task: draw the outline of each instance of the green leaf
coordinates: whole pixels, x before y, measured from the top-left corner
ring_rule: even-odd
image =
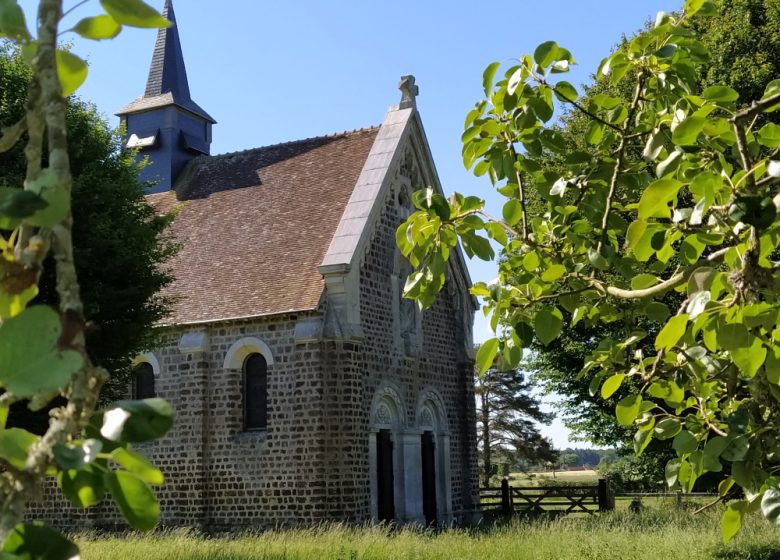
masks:
[[[776,385],[780,385],[780,347],[774,346],[768,353],[765,364],[765,371],[768,381]]]
[[[548,41],[539,45],[535,50],[533,56],[535,62],[544,68],[554,61],[558,53],[558,46],[556,42],[552,41]]]
[[[21,428],[11,428],[9,429],[0,430],[0,456],[17,469],[22,469],[25,467],[29,451],[32,445],[41,438]]]
[[[550,283],[554,282],[560,278],[566,273],[566,269],[564,265],[558,264],[551,265],[542,273],[541,278],[544,282]]]
[[[51,227],[61,222],[70,212],[70,198],[67,192],[62,186],[54,171],[50,168],[45,168],[41,172],[36,180],[30,183],[29,187],[35,194],[40,195],[45,205],[42,209],[37,211],[31,216],[25,219],[26,223],[39,227]]]
[[[743,461],[745,458],[750,448],[750,443],[747,437],[743,435],[741,435],[730,440],[726,448],[722,451],[721,456],[725,460],[735,462]]]
[[[24,13],[22,9],[18,4],[16,0],[0,0],[0,37],[7,37],[18,42],[26,42],[31,38],[28,30]]]
[[[165,400],[158,398],[149,399],[117,402],[114,407],[103,413],[103,422],[100,432],[103,437],[111,441],[136,443],[154,440],[164,436],[172,426],[174,421],[174,411]]]
[[[23,219],[33,215],[36,212],[46,207],[47,203],[37,194],[31,191],[7,187],[0,187],[0,215],[14,219]]]
[[[721,524],[721,532],[724,543],[728,543],[740,531],[744,515],[747,508],[748,502],[742,500],[729,503],[729,504],[722,517]]]
[[[668,350],[675,346],[683,336],[686,330],[688,318],[688,314],[682,314],[672,317],[658,334],[655,341],[655,349],[659,350],[663,349]]]
[[[643,430],[639,429],[635,434],[633,440],[634,450],[636,455],[641,455],[652,439],[653,435],[653,431],[649,429],[647,430]]]
[[[132,450],[120,447],[113,451],[111,456],[114,461],[143,480],[145,482],[152,485],[162,485],[164,481],[163,473],[144,457]]]
[[[667,483],[670,488],[675,486],[678,481],[678,477],[681,465],[681,461],[679,458],[675,458],[668,461],[665,467],[665,479]]]
[[[42,522],[31,522],[17,525],[9,535],[3,545],[2,551],[19,560],[80,560],[79,551],[77,546],[53,528],[46,527]]]
[[[83,18],[74,26],[73,30],[81,36],[88,39],[99,40],[111,39],[117,36],[122,31],[122,26],[118,23],[109,15],[104,14],[93,17]]]
[[[554,92],[558,98],[560,100],[564,102],[576,101],[578,94],[575,88],[569,82],[565,81],[561,81],[556,84],[554,88]]]
[[[666,321],[670,314],[670,311],[667,305],[661,302],[656,302],[654,301],[647,304],[644,311],[646,316],[652,321],[660,323]]]
[[[160,514],[160,507],[152,491],[142,479],[127,471],[111,471],[106,477],[108,487],[117,505],[125,518],[135,530],[148,531],[156,527]]]
[[[648,392],[650,395],[656,398],[665,400],[668,405],[675,407],[680,405],[684,399],[684,390],[676,383],[672,380],[661,379],[655,382],[649,387]]]
[[[648,186],[642,194],[638,206],[638,216],[641,220],[653,217],[666,218],[670,218],[670,209],[667,205],[676,198],[677,194],[682,187],[682,183],[674,179],[668,178],[664,178],[655,181]]]
[[[0,327],[0,385],[18,397],[31,397],[39,393],[45,393],[59,390],[67,384],[71,376],[83,366],[83,357],[75,350],[60,350],[59,344],[62,328],[58,314],[47,306],[35,306],[27,309],[17,316],[7,320]]]
[[[656,438],[660,440],[666,440],[674,437],[679,434],[682,428],[680,420],[676,418],[670,417],[658,422],[655,427]]]
[[[673,440],[673,447],[680,455],[688,453],[693,453],[698,447],[698,442],[693,434],[687,430],[681,430]]]
[[[98,503],[103,499],[106,490],[104,474],[92,465],[88,465],[80,469],[68,469],[60,471],[57,476],[57,481],[64,494],[73,505],[80,508],[87,508]]]
[[[120,24],[133,27],[148,28],[163,28],[171,26],[171,23],[156,11],[156,10],[140,0],[101,0],[101,4],[106,11],[114,20]]]
[[[746,327],[740,323],[730,323],[720,327],[717,332],[717,342],[722,348],[728,351],[737,350],[741,348],[748,348],[750,345],[750,336]]]
[[[731,103],[737,101],[739,97],[739,93],[731,87],[715,85],[706,88],[702,93],[703,97],[706,99],[720,103]]]
[[[62,96],[67,97],[71,95],[83,84],[87,77],[88,71],[86,63],[79,57],[66,50],[58,49],[56,53],[57,71],[62,90]]]
[[[758,133],[758,139],[759,143],[765,146],[775,148],[780,147],[780,125],[772,123],[768,123],[761,128]]]
[[[492,338],[485,341],[480,345],[476,355],[476,364],[478,368],[480,376],[484,375],[492,366],[498,351],[499,341],[497,338]]]
[[[586,142],[590,145],[596,145],[602,140],[603,136],[603,127],[600,122],[592,121],[589,125],[587,132],[586,130],[585,138]]]
[[[759,338],[750,336],[750,345],[747,347],[730,350],[730,354],[734,362],[745,376],[750,378],[754,377],[764,362],[767,356],[767,351],[761,342]]]
[[[522,216],[522,207],[520,203],[517,199],[511,199],[504,204],[502,212],[504,221],[511,226],[513,226],[521,220]]]
[[[620,425],[625,426],[631,426],[639,415],[642,402],[642,397],[639,395],[630,395],[620,400],[616,406],[616,416]]]
[[[493,62],[487,66],[483,74],[483,87],[485,96],[489,96],[492,88],[493,82],[496,72],[500,66],[500,62]]]
[[[763,516],[776,525],[780,525],[780,485],[775,485],[766,490],[761,501],[761,509]]]
[[[686,118],[676,126],[672,134],[672,141],[677,145],[682,146],[695,145],[698,138],[707,122],[706,118],[701,116],[694,115]]]
[[[736,481],[730,476],[720,482],[718,486],[718,494],[722,497],[727,495],[729,491],[733,486]]]
[[[623,382],[625,378],[625,374],[614,374],[609,378],[605,381],[601,389],[601,395],[603,399],[608,399],[619,389]]]
[[[558,337],[562,330],[563,324],[563,317],[561,311],[555,307],[544,307],[539,310],[534,318],[534,330],[537,337],[543,345],[547,345]]]
[[[643,273],[633,277],[631,280],[631,286],[632,290],[638,290],[648,288],[659,283],[659,279],[655,275]]]

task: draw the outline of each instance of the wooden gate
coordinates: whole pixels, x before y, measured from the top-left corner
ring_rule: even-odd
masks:
[[[564,514],[583,513],[592,514],[598,511],[606,511],[614,508],[614,498],[605,479],[600,479],[598,485],[580,486],[542,486],[510,487],[508,479],[503,479],[501,487],[480,489],[480,500],[483,511],[511,515],[517,513],[532,514],[551,513],[560,515]]]

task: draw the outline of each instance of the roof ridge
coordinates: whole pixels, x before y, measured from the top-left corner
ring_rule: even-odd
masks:
[[[216,158],[235,156],[240,155],[259,150],[279,147],[297,143],[330,138],[334,138],[345,135],[376,130],[380,128],[382,124],[363,127],[351,130],[345,130],[328,134],[281,142],[240,150],[218,154],[197,156],[196,160],[205,159],[212,160]]]

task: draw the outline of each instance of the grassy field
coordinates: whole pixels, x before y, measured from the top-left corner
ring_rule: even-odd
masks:
[[[586,485],[598,483],[599,474],[594,470],[578,470],[576,471],[540,472],[534,473],[511,473],[509,477],[510,483],[516,486],[540,486],[558,484],[581,484]]]
[[[81,547],[83,560],[349,560],[448,560],[452,559],[521,560],[780,560],[780,530],[759,518],[751,519],[746,530],[726,547],[720,541],[717,511],[694,517],[668,508],[647,508],[641,515],[621,512],[592,516],[563,518],[551,521],[518,521],[493,529],[453,530],[436,533],[407,530],[392,533],[379,527],[351,528],[333,526],[316,529],[278,531],[227,538],[211,538],[185,531],[162,532],[149,536],[128,535],[120,536],[80,535],[77,539]]]

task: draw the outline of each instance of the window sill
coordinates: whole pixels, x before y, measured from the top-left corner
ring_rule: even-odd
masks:
[[[236,435],[235,441],[238,443],[258,443],[267,441],[268,434],[267,429],[258,429],[256,430],[247,430],[240,432]]]

